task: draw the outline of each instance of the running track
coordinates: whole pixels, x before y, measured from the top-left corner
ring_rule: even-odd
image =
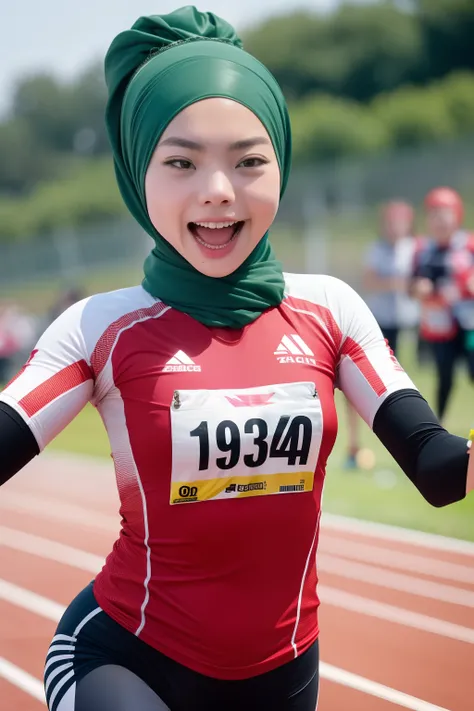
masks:
[[[326,515],[323,519],[319,556],[321,609],[321,690],[318,711],[390,711],[403,708],[418,711],[472,711],[474,703],[474,544]],[[12,711],[39,711],[45,708],[41,679],[45,654],[63,608],[99,569],[118,532],[117,497],[111,465],[94,460],[44,454],[0,490],[0,708]]]

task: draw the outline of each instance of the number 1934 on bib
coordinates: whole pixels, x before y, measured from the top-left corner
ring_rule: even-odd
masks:
[[[277,494],[302,493],[312,490],[322,436],[322,410],[314,383],[300,382],[244,389],[176,391],[170,408],[172,437],[172,463],[170,503],[175,504]]]

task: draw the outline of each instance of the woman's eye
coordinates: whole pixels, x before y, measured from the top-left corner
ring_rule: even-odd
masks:
[[[259,167],[268,163],[268,161],[262,158],[258,157],[250,157],[252,158],[247,158],[240,162],[238,166],[239,167],[240,166],[246,168],[250,168]]]
[[[165,164],[176,168],[180,170],[188,170],[194,168],[193,164],[189,161],[184,159],[171,159],[173,160],[166,161]]]

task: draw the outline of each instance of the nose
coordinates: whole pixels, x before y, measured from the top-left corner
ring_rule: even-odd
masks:
[[[232,182],[227,174],[221,170],[215,170],[202,177],[200,192],[200,203],[203,205],[229,205],[234,203],[235,199],[235,191]]]

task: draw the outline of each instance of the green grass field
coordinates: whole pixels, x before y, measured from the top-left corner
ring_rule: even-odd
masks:
[[[338,393],[337,401],[340,424],[339,435],[335,448],[329,460],[324,495],[324,507],[326,511],[433,532],[474,541],[474,493],[461,502],[442,509],[436,509],[427,504],[411,483],[401,471],[366,425],[361,422],[360,427],[363,446],[368,447],[374,451],[376,458],[375,469],[368,471],[345,471],[343,467],[346,441],[345,404],[342,396]],[[82,412],[50,446],[51,449],[108,457],[109,451],[107,436],[97,413],[91,406],[87,406]],[[474,420],[473,387],[461,369],[448,414],[447,426],[453,433],[465,436]],[[434,379],[430,366],[419,368],[416,363],[412,344],[406,338],[400,359],[414,381],[428,400],[433,401]]]

